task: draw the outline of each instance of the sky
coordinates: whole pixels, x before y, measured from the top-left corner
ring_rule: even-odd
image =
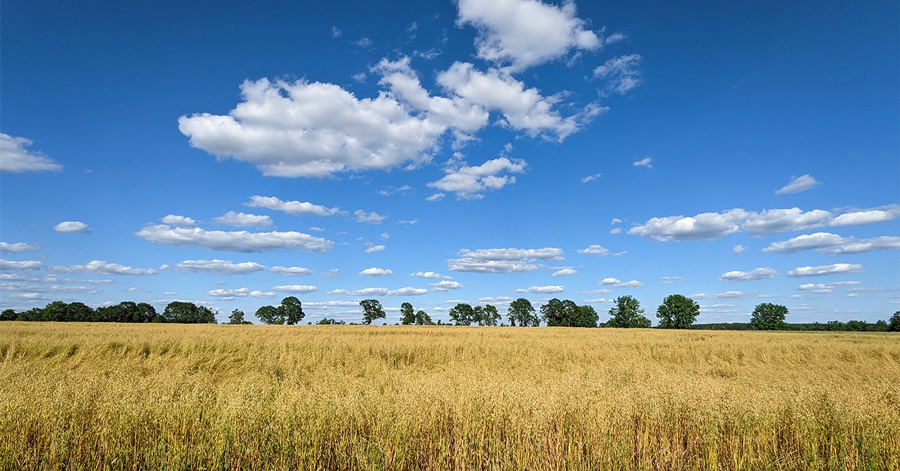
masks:
[[[153,304],[160,312],[170,301],[189,301],[216,309],[221,323],[234,308],[251,314],[290,295],[301,299],[308,322],[325,317],[359,323],[361,299],[379,299],[394,324],[404,301],[444,322],[455,303],[494,304],[504,316],[510,301],[523,296],[537,308],[552,297],[593,305],[604,322],[615,297],[633,295],[656,323],[655,309],[670,293],[688,295],[701,305],[697,323],[748,322],[755,305],[766,302],[788,306],[787,322],[886,319],[900,308],[900,6],[894,1],[705,2],[665,1],[547,3],[535,0],[430,0],[383,2],[104,1],[6,0],[0,7],[0,307],[24,310],[58,300],[101,306],[128,300]]]

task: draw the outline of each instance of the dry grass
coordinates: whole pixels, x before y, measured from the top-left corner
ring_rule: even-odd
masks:
[[[0,469],[412,469],[433,470],[462,469],[673,469],[833,469],[900,470],[900,336],[889,334],[719,332],[593,329],[316,326],[294,327],[3,323],[0,327]]]

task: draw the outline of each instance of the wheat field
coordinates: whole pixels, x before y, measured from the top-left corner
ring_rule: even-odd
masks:
[[[0,324],[0,469],[128,470],[199,469],[530,470],[768,470],[793,469],[900,470],[900,336],[895,334],[727,332],[548,328],[168,325],[9,323]]]

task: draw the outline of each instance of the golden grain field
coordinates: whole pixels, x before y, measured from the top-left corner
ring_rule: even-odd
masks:
[[[795,469],[900,470],[900,335],[869,333],[778,333],[546,328],[65,324],[12,322],[0,324],[0,469],[147,469],[183,469],[562,470],[623,469],[670,470]]]

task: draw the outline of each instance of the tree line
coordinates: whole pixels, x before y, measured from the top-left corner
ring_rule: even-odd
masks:
[[[20,312],[10,309],[0,312],[0,321],[112,322],[127,323],[216,323],[216,312],[207,307],[188,302],[176,301],[169,303],[160,315],[151,304],[128,301],[95,309],[80,302],[69,303],[54,301],[43,307]],[[755,307],[749,323],[694,324],[699,314],[699,305],[692,299],[678,293],[666,297],[657,309],[658,328],[670,329],[749,330],[900,331],[900,311],[895,312],[888,321],[880,320],[874,323],[852,320],[847,322],[831,321],[827,323],[789,324],[785,320],[789,312],[786,306],[763,302]],[[529,300],[520,297],[509,304],[507,316],[509,326],[536,327],[543,324],[549,327],[585,327],[650,328],[652,323],[636,298],[626,295],[617,298],[608,313],[611,319],[600,324],[598,312],[590,305],[580,306],[570,300],[553,298],[536,310]],[[452,325],[505,326],[498,308],[491,304],[474,307],[466,303],[459,303],[448,311]],[[283,299],[278,306],[265,305],[256,310],[255,316],[264,324],[297,325],[306,317],[300,300],[292,295]],[[440,319],[436,324],[424,310],[416,311],[410,303],[404,302],[400,306],[401,325],[443,325]],[[386,319],[386,314],[380,302],[374,299],[364,299],[359,302],[362,312],[362,324],[369,325],[378,319]],[[242,310],[234,309],[229,317],[229,324],[250,324]],[[320,325],[346,324],[345,322],[325,317],[316,323]]]

